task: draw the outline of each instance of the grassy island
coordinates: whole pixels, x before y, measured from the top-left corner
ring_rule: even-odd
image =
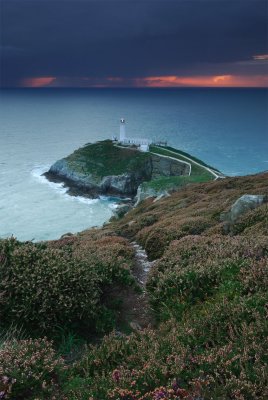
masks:
[[[1,326],[0,349],[0,392],[3,399],[117,400],[200,399],[266,399],[268,395],[268,325],[267,320],[268,288],[268,172],[259,175],[212,180],[202,183],[194,182],[156,202],[148,198],[124,216],[100,228],[89,229],[76,235],[66,235],[58,240],[38,243],[20,242],[13,238],[0,241],[0,312]],[[137,243],[145,249],[149,259],[146,280],[141,279]]]
[[[158,192],[175,190],[183,185],[195,182],[204,182],[212,180],[222,176],[220,172],[216,170],[197,159],[172,147],[160,147],[152,144],[148,152],[143,152],[134,146],[124,146],[117,142],[112,142],[110,139],[92,144],[88,144],[75,151],[70,155],[61,160],[57,161],[45,175],[49,178],[63,180],[70,187],[75,187],[80,189],[86,193],[95,196],[99,194],[111,194],[128,195],[134,197],[137,192],[138,188],[142,183],[141,190],[145,192],[152,189]]]

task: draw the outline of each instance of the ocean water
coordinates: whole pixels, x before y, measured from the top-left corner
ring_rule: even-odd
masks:
[[[91,200],[80,197],[70,197],[62,185],[48,182],[41,174],[55,161],[65,156],[86,143],[109,138],[118,134],[120,117],[125,117],[127,124],[127,135],[165,140],[171,145],[194,155],[228,175],[240,175],[253,174],[268,169],[268,92],[264,89],[103,89],[28,89],[14,90],[9,89],[0,91],[0,237],[14,236],[21,240],[40,240],[55,239],[67,232],[77,232],[92,226],[99,226],[111,217],[114,201],[104,198]]]

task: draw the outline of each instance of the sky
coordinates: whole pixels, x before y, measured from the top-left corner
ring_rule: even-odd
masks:
[[[268,0],[94,0],[0,0],[1,23],[0,30],[0,87],[197,87],[268,87]]]

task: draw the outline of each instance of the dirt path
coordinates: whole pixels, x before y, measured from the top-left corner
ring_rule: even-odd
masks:
[[[123,325],[129,325],[131,329],[136,330],[142,329],[146,327],[154,325],[154,319],[151,311],[146,292],[145,287],[147,276],[150,269],[154,262],[148,261],[147,254],[136,242],[132,242],[131,245],[135,252],[135,258],[133,272],[134,277],[135,277],[140,288],[140,291],[138,292],[132,288],[124,290],[121,294],[123,301],[122,308],[120,312],[120,320]]]

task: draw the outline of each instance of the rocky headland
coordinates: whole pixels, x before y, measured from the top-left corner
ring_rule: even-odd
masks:
[[[94,198],[103,195],[126,197],[133,198],[137,193],[138,187],[144,182],[148,182],[163,177],[188,176],[190,172],[190,166],[186,163],[182,161],[147,152],[143,153],[134,148],[117,146],[110,139],[92,144],[88,144],[63,159],[56,161],[44,175],[50,180],[58,182],[64,182],[69,189],[69,193],[75,195],[83,195]]]

